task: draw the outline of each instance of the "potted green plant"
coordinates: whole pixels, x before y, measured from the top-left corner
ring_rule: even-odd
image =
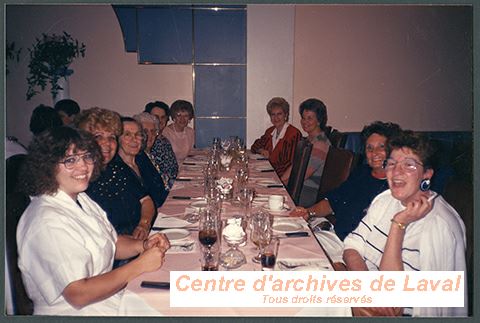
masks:
[[[18,63],[20,59],[20,54],[22,50],[22,48],[16,49],[16,47],[15,42],[8,42],[7,40],[6,45],[5,51],[6,69],[6,73],[8,76],[9,72],[8,61],[13,60],[14,60]]]
[[[79,44],[78,40],[74,39],[67,33],[63,31],[63,35],[50,34],[43,34],[41,39],[37,39],[33,47],[28,49],[30,53],[29,74],[27,78],[28,85],[27,94],[27,101],[40,92],[36,88],[40,87],[43,92],[48,82],[51,84],[51,93],[54,99],[57,97],[58,91],[64,89],[57,83],[61,77],[67,77],[74,72],[68,68],[75,58],[85,55],[86,48],[84,43]]]

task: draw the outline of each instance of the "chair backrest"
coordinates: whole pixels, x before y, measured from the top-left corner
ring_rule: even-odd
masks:
[[[14,191],[16,187],[18,180],[20,168],[26,157],[26,155],[24,154],[18,154],[12,156],[7,159],[5,163],[6,167],[6,194],[8,194]]]
[[[8,269],[10,277],[5,277],[11,280],[10,281],[11,291],[14,315],[31,315],[33,312],[33,304],[26,293],[22,278],[21,273],[18,267],[18,257],[16,237],[16,230],[18,221],[30,202],[29,197],[23,193],[15,192],[6,195],[6,219],[5,242],[6,254],[8,262]]]
[[[337,187],[345,181],[349,176],[354,155],[352,151],[344,149],[337,148],[333,146],[330,146],[327,156],[317,196],[317,201],[323,198],[325,193]]]
[[[467,270],[466,277],[468,285],[466,286],[473,286],[474,272],[473,264],[474,256],[473,248],[474,240],[474,234],[473,230],[474,226],[474,215],[473,182],[468,178],[462,178],[454,177],[447,182],[445,189],[442,195],[449,204],[458,212],[464,223],[466,231],[466,238],[467,242],[466,247],[466,258]],[[472,315],[473,307],[473,296],[472,292],[473,288],[467,288],[468,296],[468,308],[469,315]]]
[[[345,148],[345,146],[347,139],[347,135],[348,134],[339,132],[337,129],[333,129],[329,134],[328,137],[330,141],[331,145],[337,148]]]
[[[291,171],[287,186],[287,190],[295,204],[298,205],[303,187],[306,170],[309,162],[313,145],[312,145],[308,139],[302,138],[297,144],[294,155],[294,159],[292,163],[292,171]]]

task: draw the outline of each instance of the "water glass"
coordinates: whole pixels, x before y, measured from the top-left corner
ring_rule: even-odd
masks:
[[[216,244],[209,248],[201,247],[201,253],[200,257],[201,267],[202,271],[218,271],[219,264],[220,260],[220,251],[221,249],[219,244]]]
[[[271,271],[274,269],[277,257],[280,240],[277,238],[272,238],[268,244],[264,245],[262,249],[261,250],[261,261],[262,271]]]
[[[270,218],[270,214],[261,210],[257,210],[257,211],[253,213],[250,219],[251,231],[250,238],[253,243],[258,247],[258,254],[251,260],[256,263],[260,263],[261,259],[261,252],[263,249],[263,247],[269,244],[272,238],[272,222]]]

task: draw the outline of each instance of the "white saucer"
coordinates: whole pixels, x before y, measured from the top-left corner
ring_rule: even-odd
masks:
[[[260,171],[274,171],[274,170],[270,165],[267,165],[263,166],[258,166],[254,168],[255,170]]]
[[[267,186],[272,185],[280,185],[282,184],[274,180],[260,180],[256,182],[256,184],[267,187]]]
[[[270,209],[268,204],[265,204],[263,207],[264,209],[270,213],[275,214],[282,214],[288,211],[290,211],[290,209],[284,205],[282,209],[278,210],[272,210]]]
[[[302,229],[303,227],[300,223],[296,222],[286,221],[278,221],[273,224],[272,229],[275,231],[284,233],[295,232],[296,232]]]
[[[190,236],[190,232],[188,230],[182,229],[175,228],[171,229],[167,229],[160,231],[160,232],[165,234],[170,241],[175,241],[182,240]]]
[[[195,208],[198,212],[201,209],[203,209],[207,207],[207,202],[204,200],[199,200],[201,201],[196,201],[191,203],[190,206],[190,207]]]

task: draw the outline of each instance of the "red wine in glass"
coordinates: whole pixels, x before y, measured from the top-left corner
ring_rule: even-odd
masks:
[[[207,265],[209,264],[202,266],[202,271],[218,271],[218,266],[212,265]]]
[[[276,256],[272,253],[268,252],[261,255],[261,259],[262,269],[265,270],[265,269],[269,270],[273,270],[276,260]]]
[[[212,229],[205,229],[207,230],[203,230],[199,231],[199,240],[201,244],[209,248],[214,245],[217,240],[217,234],[216,230]]]

